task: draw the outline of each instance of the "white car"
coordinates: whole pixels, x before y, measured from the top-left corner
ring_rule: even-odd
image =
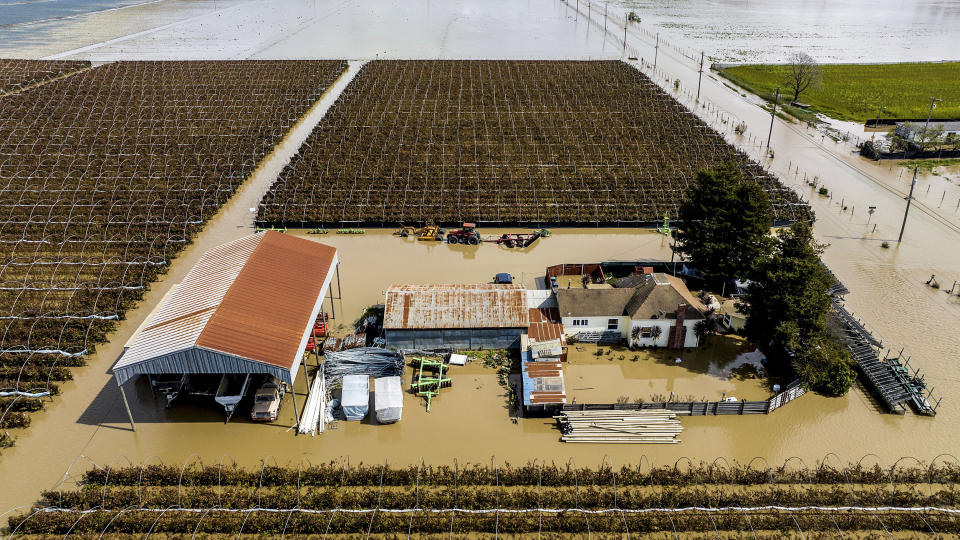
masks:
[[[279,410],[285,391],[285,386],[275,377],[269,376],[262,386],[257,389],[254,395],[254,403],[251,412],[251,420],[266,422],[274,421],[278,418]]]

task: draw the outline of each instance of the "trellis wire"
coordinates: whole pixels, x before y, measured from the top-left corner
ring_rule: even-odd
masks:
[[[46,356],[76,359],[85,356],[129,310],[161,272],[304,112],[347,65],[339,61],[272,62],[121,62],[90,68],[89,62],[33,62],[0,60],[0,95],[15,85],[18,91],[4,95],[0,107],[0,259],[0,366],[20,366],[19,376],[0,376],[0,394],[43,398],[58,392],[55,381],[66,380],[60,360],[51,365]]]

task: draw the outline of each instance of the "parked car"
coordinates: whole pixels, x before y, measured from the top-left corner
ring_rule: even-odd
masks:
[[[267,422],[274,421],[278,418],[280,406],[285,392],[285,386],[275,377],[269,376],[263,384],[256,391],[254,395],[254,403],[251,412],[251,419],[254,421],[260,421]]]
[[[494,278],[493,282],[496,284],[513,284],[513,276],[508,273],[497,273]]]

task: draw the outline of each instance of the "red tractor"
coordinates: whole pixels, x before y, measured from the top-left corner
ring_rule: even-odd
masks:
[[[478,245],[481,241],[480,235],[477,231],[474,223],[464,223],[461,229],[453,229],[449,231],[446,237],[448,244],[457,244]]]

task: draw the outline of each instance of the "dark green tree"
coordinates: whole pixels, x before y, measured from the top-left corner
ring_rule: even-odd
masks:
[[[810,340],[793,352],[792,365],[794,371],[806,387],[829,396],[839,396],[845,394],[853,384],[856,378],[856,374],[852,367],[852,360],[849,353],[837,339],[832,336],[822,335]]]
[[[834,280],[819,260],[825,246],[814,241],[811,226],[805,222],[796,222],[789,228],[779,232],[775,241],[772,255],[761,262],[739,308],[748,315],[745,330],[748,337],[763,348],[775,367],[792,370],[808,388],[832,396],[842,395],[848,391],[855,379],[849,354],[839,341],[828,332],[827,317],[832,304],[829,290]]]
[[[805,222],[796,222],[789,228],[781,230],[776,237],[772,256],[761,260],[746,293],[741,308],[748,316],[744,330],[748,338],[762,346],[770,345],[772,357],[781,349],[792,351],[814,338],[823,335],[826,330],[826,316],[831,304],[829,293],[832,279],[827,270],[820,263],[819,257],[824,247],[813,239],[811,226]]]
[[[772,241],[769,231],[773,217],[773,211],[766,194],[757,183],[745,179],[735,162],[731,161],[714,168],[698,172],[696,184],[689,189],[685,201],[679,209],[680,229],[677,233],[677,251],[688,257],[707,278],[748,277],[758,261],[769,253]]]

